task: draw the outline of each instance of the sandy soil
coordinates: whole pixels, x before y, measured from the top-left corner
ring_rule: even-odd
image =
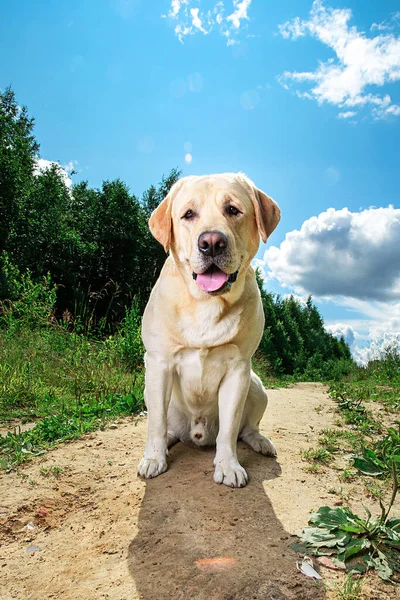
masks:
[[[317,567],[324,579],[318,584],[296,571],[298,556],[290,547],[295,532],[307,523],[308,513],[324,504],[341,504],[341,497],[328,492],[340,487],[335,471],[328,469],[322,476],[306,472],[298,452],[317,439],[319,431],[334,422],[333,405],[321,384],[298,384],[292,388],[269,391],[270,403],[262,423],[262,431],[273,440],[278,450],[278,459],[265,458],[239,443],[239,458],[251,477],[248,487],[238,490],[216,485],[212,479],[213,449],[197,450],[178,444],[170,451],[169,470],[159,478],[146,482],[136,478],[136,466],[142,454],[146,432],[146,419],[125,419],[116,425],[60,447],[17,472],[0,476],[0,599],[131,600],[299,600],[333,598],[332,585],[344,575],[321,566]],[[379,600],[397,597],[393,587],[373,578],[367,584],[366,598]],[[363,503],[372,504],[353,489],[350,506],[357,510]],[[41,475],[40,470],[53,466],[63,468],[59,478]]]

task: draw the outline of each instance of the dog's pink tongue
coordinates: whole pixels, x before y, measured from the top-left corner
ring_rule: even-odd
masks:
[[[228,274],[224,273],[224,272],[217,268],[211,268],[204,273],[197,275],[196,282],[203,291],[207,292],[211,292],[219,290],[228,280]]]

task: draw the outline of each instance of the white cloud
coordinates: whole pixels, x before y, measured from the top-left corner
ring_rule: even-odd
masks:
[[[378,360],[385,357],[389,353],[393,353],[400,354],[400,333],[386,333],[382,337],[374,339],[370,342],[368,346],[362,347],[355,347],[353,351],[353,355],[357,363],[366,367],[369,361]]]
[[[173,18],[177,17],[182,7],[183,6],[188,4],[188,0],[172,0],[171,2],[171,6],[170,11],[167,15]]]
[[[392,115],[400,115],[400,106],[393,104],[388,93],[384,97],[366,90],[371,86],[377,88],[400,80],[400,37],[391,32],[386,32],[370,37],[358,30],[356,26],[348,26],[353,14],[350,9],[335,9],[325,6],[322,0],[314,0],[308,20],[302,20],[298,17],[279,26],[279,31],[284,38],[296,40],[307,35],[317,39],[335,52],[335,57],[320,63],[315,71],[307,72],[286,71],[277,80],[287,89],[310,83],[314,85],[307,92],[309,98],[315,99],[319,104],[328,103],[335,105],[342,109],[370,106],[374,119],[380,119]],[[344,118],[345,111],[340,114]]]
[[[65,184],[68,188],[72,188],[72,181],[69,175],[72,170],[78,165],[77,161],[71,161],[62,167],[58,162],[54,161],[50,161],[39,157],[36,161],[34,171],[34,175],[38,175],[40,173],[52,168],[54,166],[56,166],[63,179]]]
[[[345,112],[340,112],[338,116],[340,118],[346,119],[354,117],[356,114],[356,112],[354,111],[343,111]]]
[[[306,220],[300,229],[289,232],[280,246],[267,249],[263,260],[257,263],[266,271],[265,278],[278,280],[282,286],[306,296],[310,294],[317,298],[335,303],[355,317],[349,319],[343,318],[340,323],[330,323],[325,327],[336,336],[344,335],[357,361],[363,364],[375,356],[379,348],[386,349],[390,337],[400,338],[400,210],[390,206],[386,208],[371,208],[353,213],[346,208],[339,210],[331,208],[317,216]]]
[[[400,11],[393,13],[386,19],[382,22],[377,24],[378,23],[373,23],[370,29],[372,31],[376,30],[381,31],[391,31],[396,28],[397,24],[398,26],[400,22]]]
[[[337,338],[343,337],[350,348],[354,360],[360,365],[366,366],[370,360],[375,360],[384,357],[388,351],[400,352],[400,303],[397,306],[399,317],[394,319],[384,320],[386,314],[394,307],[386,305],[381,315],[383,320],[379,321],[371,321],[367,319],[355,319],[340,323],[332,323],[325,326],[326,330],[331,333]]]
[[[336,323],[332,325],[326,325],[325,328],[328,332],[338,339],[343,338],[348,345],[352,346],[355,340],[355,333],[352,327],[347,324],[341,323]]]
[[[360,335],[353,327],[353,323],[336,323],[325,326],[326,330],[337,338],[343,337],[346,342],[349,346],[354,359],[359,365],[366,366],[369,361],[383,358],[389,352],[393,352],[400,353],[400,317],[386,321],[376,322],[370,322],[370,328],[367,336]],[[368,321],[360,321],[354,321],[354,325],[358,328],[363,328]]]
[[[192,25],[200,31],[205,34],[206,34],[210,33],[208,31],[203,28],[202,22],[199,16],[199,8],[193,8],[189,10],[192,18]]]
[[[235,9],[233,13],[227,17],[227,21],[230,21],[235,29],[239,29],[241,25],[241,20],[249,20],[247,13],[250,6],[252,0],[233,0],[234,7]]]
[[[220,0],[211,2],[208,8],[201,9],[201,4],[205,4],[199,0],[172,0],[168,14],[162,17],[167,17],[176,22],[174,31],[180,42],[183,43],[185,37],[189,35],[193,35],[200,32],[204,35],[208,35],[211,31],[215,31],[226,38],[226,42],[228,46],[235,45],[238,41],[238,36],[244,26],[244,22],[249,21],[248,11],[250,7],[252,0],[232,0],[231,12],[226,15],[226,6],[227,2]]]
[[[386,109],[386,114],[394,114],[392,115],[399,116],[400,114],[400,106],[398,105],[392,105],[387,108]]]
[[[77,171],[78,163],[78,161],[74,160],[72,160],[70,161],[64,165],[62,165],[62,169],[63,169],[69,174],[70,174],[74,171],[75,172]]]
[[[304,222],[301,229],[289,232],[280,247],[270,247],[265,253],[264,260],[270,272],[270,276],[276,278],[282,285],[291,287],[300,293],[309,293],[321,297],[343,296],[361,300],[400,301],[400,210],[390,206],[386,208],[371,208],[357,212],[351,212],[346,208],[339,210],[332,208]]]

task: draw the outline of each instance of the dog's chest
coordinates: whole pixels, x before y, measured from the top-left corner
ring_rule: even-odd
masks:
[[[189,347],[207,350],[213,347],[231,343],[236,337],[240,327],[242,307],[232,307],[227,313],[223,314],[221,305],[209,302],[207,303],[199,303],[193,311],[189,314],[183,313],[179,315],[180,329],[180,336],[185,345]],[[205,365],[210,357],[206,354],[198,357]]]
[[[180,350],[176,355],[175,378],[175,384],[181,403],[192,413],[199,410],[206,412],[214,408],[218,397],[218,391],[222,380],[227,371],[227,363],[238,348],[228,345],[226,347],[222,347],[210,349],[200,349],[188,348]]]

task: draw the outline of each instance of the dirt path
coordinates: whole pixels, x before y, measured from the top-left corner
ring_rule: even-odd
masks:
[[[272,438],[278,450],[278,460],[258,456],[243,444],[239,444],[239,458],[251,477],[247,488],[236,490],[214,484],[212,478],[213,450],[200,451],[179,444],[171,450],[169,472],[146,483],[136,477],[136,469],[145,441],[146,421],[126,419],[113,428],[91,434],[76,442],[62,446],[15,473],[0,476],[0,599],[42,600],[46,599],[85,600],[109,599],[114,600],[292,600],[333,598],[325,585],[317,584],[296,571],[296,554],[290,548],[292,534],[307,523],[309,513],[320,506],[342,501],[328,491],[337,484],[336,474],[329,470],[323,477],[305,472],[298,451],[317,439],[319,431],[334,422],[332,404],[321,384],[299,384],[292,388],[269,391],[270,404],[262,423],[262,430]],[[392,587],[374,580],[367,598],[397,598]],[[41,469],[54,466],[62,469],[58,479],[40,473]],[[343,576],[320,567],[324,582]],[[353,508],[359,507],[364,498],[354,495]]]

